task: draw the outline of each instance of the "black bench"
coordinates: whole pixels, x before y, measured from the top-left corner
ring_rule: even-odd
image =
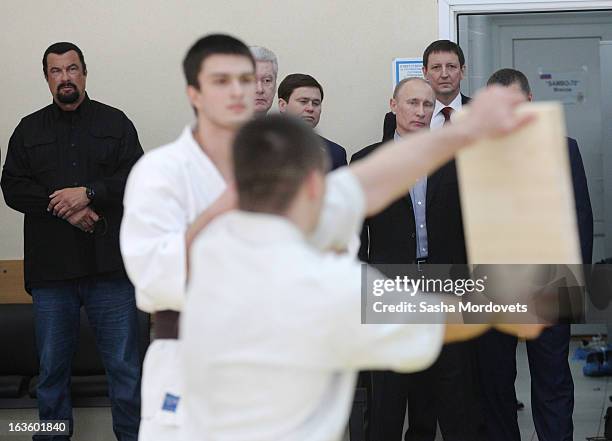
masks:
[[[0,409],[37,408],[36,387],[38,379],[38,361],[34,331],[33,308],[31,304],[0,304],[0,346],[2,353],[0,360]],[[71,392],[73,407],[101,407],[110,406],[106,377],[103,365],[97,350],[93,333],[89,325],[86,314],[81,308],[79,344],[72,365]],[[148,314],[139,312],[139,340],[141,363],[149,343],[150,318]]]

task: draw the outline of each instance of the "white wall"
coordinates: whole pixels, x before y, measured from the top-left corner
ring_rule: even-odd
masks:
[[[0,52],[2,56],[2,111],[0,115],[0,145],[3,163],[9,138],[20,118],[48,104],[51,98],[42,74],[41,57],[47,46],[56,41],[73,41],[83,49],[88,68],[87,90],[92,98],[122,109],[134,121],[145,151],[176,138],[184,124],[192,122],[192,114],[185,98],[181,62],[188,47],[199,37],[209,32],[226,32],[237,36],[249,44],[264,45],[275,51],[280,59],[280,80],[288,73],[300,72],[312,74],[322,83],[325,91],[323,114],[319,129],[322,134],[346,147],[349,154],[381,138],[383,116],[387,109],[391,86],[390,63],[394,57],[420,56],[423,50],[437,35],[437,6],[435,0],[335,0],[312,0],[308,2],[293,0],[237,0],[228,2],[204,0],[89,0],[73,1],[3,0],[0,4]],[[7,207],[2,200],[0,204],[0,259],[22,259],[22,216]]]

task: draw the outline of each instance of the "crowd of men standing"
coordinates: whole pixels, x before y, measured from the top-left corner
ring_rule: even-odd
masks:
[[[277,92],[278,60],[271,50],[257,46],[250,47],[256,72],[244,56],[228,45],[225,52],[232,62],[213,56],[202,66],[208,45],[193,45],[183,62],[188,98],[196,113],[196,125],[187,125],[177,140],[143,155],[135,127],[122,111],[90,99],[86,91],[87,69],[82,51],[74,43],[53,43],[43,54],[43,72],[54,102],[22,119],[10,139],[1,184],[6,204],[24,214],[24,261],[26,290],[32,295],[40,373],[37,391],[40,420],[69,420],[72,435],[72,411],[70,395],[71,358],[75,351],[80,307],[85,306],[107,372],[114,431],[118,440],[164,440],[176,438],[181,421],[181,398],[183,391],[179,364],[178,324],[189,274],[189,249],[194,240],[215,215],[235,206],[231,145],[238,127],[250,119],[268,114]],[[424,371],[406,374],[389,371],[363,372],[359,383],[368,389],[368,435],[370,440],[433,441],[438,424],[445,440],[520,440],[514,389],[516,338],[492,330],[475,341],[446,345],[435,363]],[[366,263],[467,264],[456,167],[453,160],[430,175],[419,178],[409,192],[381,212],[364,220],[358,257]],[[398,83],[390,100],[390,112],[384,117],[382,141],[358,150],[350,161],[361,161],[385,143],[454,123],[452,115],[471,101],[459,91],[467,64],[460,46],[441,39],[427,46],[423,56],[423,78],[407,78]],[[573,385],[568,363],[569,325],[559,324],[547,329],[540,338],[528,343],[534,422],[540,441],[572,440]],[[278,85],[278,111],[298,117],[314,130],[320,122],[324,94],[322,85],[309,73],[288,74]],[[583,261],[590,264],[592,251],[593,221],[585,174],[576,140],[567,138]],[[154,315],[156,339],[149,348],[142,370],[138,359],[136,307]],[[504,68],[491,76],[489,83],[517,89],[527,102],[533,99],[526,75],[516,70]],[[329,157],[331,171],[347,165],[346,149],[318,134]],[[243,92],[233,84],[255,82],[254,102],[244,102]],[[34,439],[70,439],[37,435]],[[406,410],[409,422],[407,432],[403,433]],[[218,91],[223,100],[208,91]]]

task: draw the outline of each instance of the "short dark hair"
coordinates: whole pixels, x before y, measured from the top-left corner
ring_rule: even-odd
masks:
[[[249,59],[255,68],[255,61],[248,47],[241,41],[231,36],[223,34],[211,34],[201,38],[192,45],[188,51],[183,61],[183,69],[187,84],[199,89],[198,75],[205,59],[212,55],[218,54],[243,56]]]
[[[509,86],[515,83],[518,83],[522,91],[527,95],[531,94],[531,89],[527,78],[524,73],[518,70],[510,68],[505,68],[497,71],[491,75],[487,82],[488,87],[490,85],[496,84],[504,86]]]
[[[49,46],[45,51],[43,55],[42,61],[43,67],[43,72],[46,79],[48,75],[47,71],[48,67],[47,58],[49,54],[56,54],[61,55],[72,50],[76,52],[82,65],[83,73],[85,75],[87,74],[87,70],[86,65],[83,54],[80,48],[76,45],[70,42],[58,42]]]
[[[324,94],[321,84],[313,77],[307,74],[295,73],[286,76],[279,85],[278,90],[278,98],[288,102],[290,97],[294,90],[300,87],[315,87],[319,89],[321,94],[321,100],[323,100]]]
[[[278,214],[284,214],[290,205],[307,175],[315,169],[325,173],[329,167],[329,159],[322,141],[309,126],[295,117],[277,114],[255,119],[244,125],[238,132],[233,145],[233,161],[239,208],[248,211]]]
[[[455,53],[458,57],[461,68],[465,65],[465,58],[464,54],[462,50],[458,44],[449,40],[436,40],[429,45],[425,50],[423,54],[423,65],[426,69],[428,67],[428,63],[429,57],[432,53],[443,52],[450,52]]]

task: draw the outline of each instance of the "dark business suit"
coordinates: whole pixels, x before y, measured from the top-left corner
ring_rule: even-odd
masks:
[[[457,177],[455,162],[451,161],[427,178],[426,209],[428,246],[429,252],[428,263],[439,264],[467,263]],[[396,263],[414,263],[416,259],[416,229],[412,202],[409,194],[406,194],[378,214],[366,219],[361,233],[360,260],[373,264]],[[351,162],[361,159],[377,149],[383,143],[375,143],[352,155]]]
[[[572,377],[568,362],[570,334],[570,324],[559,324],[546,329],[538,339],[527,342],[527,346],[532,388],[532,409],[535,427],[539,441],[571,441],[573,437],[572,415],[574,402]],[[483,405],[487,435],[487,439],[494,441],[520,441],[520,433],[517,421],[517,409],[515,403],[516,356],[517,338],[495,331],[490,331],[479,339],[479,362]],[[593,218],[586,178],[582,160],[577,143],[574,139],[568,138],[568,145],[582,258],[583,262],[590,264],[592,259],[593,239]]]
[[[330,140],[319,135],[319,136],[324,143],[331,160],[331,170],[334,170],[340,167],[347,165],[347,160],[346,151],[343,147],[336,143]]]
[[[370,382],[371,399],[369,417],[369,429],[370,441],[393,441],[401,439],[406,405],[408,401],[409,428],[406,434],[406,441],[431,441],[435,438],[436,421],[439,421],[445,441],[473,441],[478,439],[478,427],[481,422],[480,413],[474,394],[475,379],[474,374],[473,343],[459,343],[445,346],[435,364],[424,371],[412,374],[400,374],[388,371],[372,373],[371,378],[361,374],[361,382]],[[439,264],[463,264],[467,263],[455,162],[451,161],[427,178],[426,209],[428,249],[428,263]],[[380,213],[365,220],[361,236],[360,259],[371,264],[394,263],[414,263],[416,259],[416,228],[411,198],[407,193]],[[352,161],[361,159],[376,150],[382,143],[376,143],[365,148],[353,155]],[[390,132],[387,118],[385,140],[394,138],[395,126]]]

